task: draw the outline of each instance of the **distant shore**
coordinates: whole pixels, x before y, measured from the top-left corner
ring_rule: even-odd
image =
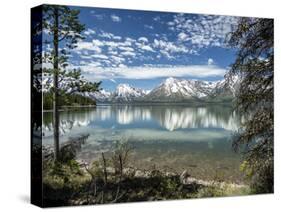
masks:
[[[61,106],[59,110],[60,111],[64,111],[76,109],[83,108],[94,108],[98,106],[96,105],[81,105],[77,106]],[[46,110],[46,109],[42,111],[44,112],[51,112],[54,110],[52,109],[48,109]]]

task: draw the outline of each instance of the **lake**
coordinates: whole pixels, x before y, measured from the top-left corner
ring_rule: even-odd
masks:
[[[102,152],[106,152],[110,150],[116,141],[126,140],[132,145],[133,149],[130,160],[130,165],[136,167],[143,169],[148,169],[155,167],[162,169],[175,171],[179,173],[186,170],[193,176],[202,179],[211,180],[219,177],[227,181],[237,182],[238,183],[242,181],[242,174],[239,170],[239,165],[241,161],[240,155],[232,151],[232,139],[233,133],[240,127],[240,121],[239,117],[230,107],[223,105],[219,106],[191,107],[180,105],[161,105],[145,106],[123,105],[99,105],[94,108],[85,108],[60,112],[60,139],[61,143],[67,141],[69,137],[81,134],[90,133],[89,138],[77,157],[88,162],[99,159]],[[52,132],[52,112],[44,112],[43,117],[44,124],[43,127],[44,134],[43,145],[52,145],[53,141]]]

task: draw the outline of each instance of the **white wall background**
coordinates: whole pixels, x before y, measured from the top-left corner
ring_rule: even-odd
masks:
[[[281,6],[278,0],[143,0],[139,1],[135,0],[82,0],[78,1],[70,0],[43,1],[37,0],[6,0],[1,2],[0,13],[0,52],[1,56],[0,71],[0,144],[0,211],[38,211],[38,208],[29,204],[30,178],[30,137],[29,133],[30,109],[30,96],[29,92],[30,76],[30,71],[29,64],[30,58],[30,8],[43,3],[49,3],[90,6],[167,11],[201,13],[228,15],[268,17],[275,18],[275,56],[276,60],[275,67],[275,140],[275,195],[265,195],[242,197],[207,199],[186,200],[151,203],[123,204],[106,206],[92,206],[54,209],[64,211],[68,210],[73,211],[120,211],[124,212],[131,211],[172,211],[176,212],[187,211],[241,211],[276,211],[278,207],[278,200],[280,200],[280,139],[281,126],[280,121],[280,81],[281,79],[279,70],[280,64],[281,23],[280,10]]]

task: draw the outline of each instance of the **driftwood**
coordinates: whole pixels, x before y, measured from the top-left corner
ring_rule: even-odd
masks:
[[[106,160],[104,156],[104,153],[102,152],[103,166],[104,173],[104,177],[105,187],[107,183],[107,169]]]

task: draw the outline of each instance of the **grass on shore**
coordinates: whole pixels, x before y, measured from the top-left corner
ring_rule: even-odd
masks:
[[[221,197],[243,195],[247,195],[251,193],[249,188],[245,186],[240,187],[232,184],[221,182],[214,182],[208,185],[204,185],[199,183],[194,182],[185,184],[183,183],[180,175],[162,172],[159,170],[151,170],[146,172],[142,172],[138,170],[130,169],[123,169],[122,173],[116,167],[106,173],[106,178],[102,163],[94,162],[90,168],[80,168],[76,160],[71,160],[63,164],[50,162],[46,163],[44,170],[43,184],[44,194],[44,205],[49,207],[65,205],[78,205],[101,204],[108,203],[129,202],[164,200],[185,199],[192,198]],[[110,170],[109,166],[106,170]]]

